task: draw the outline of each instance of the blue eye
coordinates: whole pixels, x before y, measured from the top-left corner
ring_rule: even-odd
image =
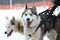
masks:
[[[24,15],[27,16],[27,14]]]

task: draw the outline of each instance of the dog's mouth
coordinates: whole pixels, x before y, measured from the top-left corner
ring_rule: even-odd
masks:
[[[30,26],[33,20],[31,22],[27,22],[27,27],[30,28]]]
[[[7,34],[7,38],[8,37],[12,34],[13,30],[11,30],[10,33]]]

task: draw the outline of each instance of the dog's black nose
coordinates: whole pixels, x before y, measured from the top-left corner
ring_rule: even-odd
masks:
[[[31,37],[32,37],[30,33],[28,36]]]
[[[25,20],[30,21],[30,19],[28,18]]]
[[[7,32],[4,33],[7,34]]]

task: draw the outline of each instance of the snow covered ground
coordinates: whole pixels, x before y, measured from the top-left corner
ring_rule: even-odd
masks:
[[[13,34],[9,37],[8,38],[6,34],[4,34],[4,33],[6,29],[5,27],[6,25],[6,16],[10,19],[13,17],[11,16],[20,17],[21,16],[21,12],[23,11],[19,10],[0,10],[0,40],[24,40],[24,36],[19,33],[15,32],[17,33],[11,33]]]
[[[9,37],[7,37],[4,33],[6,29],[5,27],[6,21],[6,16],[9,17],[10,20],[12,17],[13,16],[17,18],[20,18],[22,13],[24,9],[25,8],[18,10],[12,9],[14,10],[0,10],[0,40],[24,40],[25,39],[24,35],[20,35],[22,34],[15,32],[17,33],[11,33],[13,34]],[[40,7],[38,8],[37,9],[38,13],[43,11],[49,7]],[[47,40],[48,40],[47,36],[45,36],[44,39]]]

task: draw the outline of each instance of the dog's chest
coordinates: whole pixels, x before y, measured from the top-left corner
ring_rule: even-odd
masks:
[[[25,30],[25,34],[28,35],[32,33],[36,28],[37,27],[33,28],[35,27],[31,28],[26,28]],[[33,33],[35,34],[33,35],[40,34],[41,30],[41,28],[40,28],[35,32],[37,33]]]
[[[27,28],[27,32],[29,33],[34,32],[32,31],[36,28]]]
[[[40,28],[33,34],[32,35],[33,40],[34,38],[38,38],[39,40],[40,36],[39,36],[41,33],[41,28]],[[27,31],[27,35],[31,34],[34,30],[36,28],[31,28],[33,29],[28,29]]]

